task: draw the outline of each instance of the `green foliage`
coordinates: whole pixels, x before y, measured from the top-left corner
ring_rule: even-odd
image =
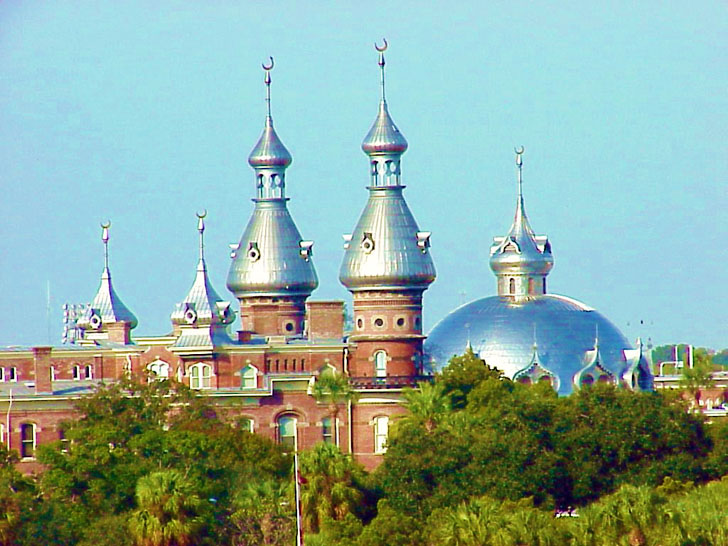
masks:
[[[304,528],[307,532],[318,533],[326,520],[342,521],[350,514],[356,514],[364,495],[364,469],[348,455],[343,454],[334,444],[319,443],[311,450],[300,454],[299,471],[302,477],[301,498]]]
[[[437,383],[442,385],[444,393],[451,397],[451,404],[454,409],[462,409],[467,405],[469,393],[483,381],[487,379],[501,379],[504,375],[498,370],[489,366],[473,352],[472,348],[468,347],[464,355],[452,357],[447,365],[437,377]]]

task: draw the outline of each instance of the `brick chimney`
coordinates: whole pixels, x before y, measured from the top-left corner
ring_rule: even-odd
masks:
[[[51,359],[50,359],[52,347],[35,347],[32,349],[34,358],[35,390],[35,394],[52,394],[53,390],[51,375]]]
[[[339,300],[337,301],[308,301],[306,305],[308,329],[308,338],[313,341],[317,339],[333,339],[340,340],[343,338],[344,322],[344,302]]]

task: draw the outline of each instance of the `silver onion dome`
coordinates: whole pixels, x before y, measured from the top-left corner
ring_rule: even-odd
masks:
[[[417,224],[402,194],[403,186],[383,188],[371,187],[369,199],[351,236],[345,236],[345,253],[339,276],[341,282],[350,290],[355,291],[375,288],[382,289],[396,289],[425,288],[435,280],[435,268],[429,252],[429,233],[419,231]]]
[[[274,200],[257,200],[253,213],[233,254],[233,261],[228,275],[227,286],[238,298],[254,296],[310,295],[318,285],[318,279],[310,257],[310,242],[303,240],[286,206],[286,200],[276,199]]]
[[[621,377],[630,363],[625,357],[625,352],[633,349],[623,334],[602,314],[580,302],[563,296],[548,294],[517,302],[510,298],[496,296],[480,299],[464,305],[450,313],[431,330],[425,344],[425,351],[435,371],[444,368],[452,356],[464,353],[469,343],[476,354],[511,378],[522,374],[533,362],[534,331],[538,341],[538,358],[540,366],[559,377],[554,383],[561,395],[569,394],[574,387],[573,378],[594,359],[595,331],[599,333],[599,360],[602,366],[617,378]]]
[[[362,143],[362,150],[369,155],[378,154],[387,154],[391,153],[402,154],[407,150],[408,144],[405,138],[396,126],[389,113],[386,101],[383,98],[380,102],[378,114],[371,128]]]
[[[278,136],[273,125],[272,117],[269,114],[266,118],[266,123],[262,134],[249,156],[248,161],[252,167],[288,167],[292,161],[292,157]]]
[[[138,322],[136,317],[121,300],[113,288],[109,265],[109,258],[108,247],[110,222],[102,224],[102,239],[104,246],[104,267],[101,278],[101,282],[93,301],[86,309],[83,315],[78,322],[79,327],[89,330],[99,330],[105,326],[116,323],[127,323],[131,329],[135,328]]]
[[[318,285],[318,279],[311,259],[313,242],[303,240],[288,210],[285,192],[285,170],[292,160],[290,155],[274,130],[270,107],[270,71],[273,67],[272,57],[270,65],[264,65],[268,110],[265,129],[249,158],[249,163],[255,169],[256,189],[255,208],[239,242],[235,247],[232,254],[233,261],[228,274],[227,286],[238,298],[254,296],[308,296]]]
[[[369,199],[352,234],[345,236],[345,253],[338,278],[349,291],[426,289],[435,279],[435,268],[429,252],[431,234],[420,230],[403,196],[404,187],[401,183],[401,156],[407,148],[407,142],[390,117],[385,100],[384,87],[384,51],[387,47],[386,40],[383,47],[378,47],[382,87],[382,95],[378,114],[361,147],[369,157],[371,169],[371,183],[369,187]]]

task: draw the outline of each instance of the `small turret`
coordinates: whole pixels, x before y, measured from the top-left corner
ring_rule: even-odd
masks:
[[[550,244],[546,236],[536,236],[529,223],[525,210],[522,187],[522,156],[524,148],[516,149],[516,162],[518,173],[518,194],[516,211],[513,223],[508,234],[504,237],[495,237],[490,252],[490,266],[498,280],[498,295],[511,297],[518,301],[533,296],[546,294],[546,278],[553,266],[553,258]]]
[[[174,347],[212,347],[221,343],[231,343],[226,331],[227,326],[235,320],[235,313],[230,307],[230,303],[223,301],[211,285],[207,272],[206,263],[204,257],[204,219],[207,213],[197,214],[198,220],[199,242],[199,260],[195,279],[192,286],[185,299],[177,304],[171,316],[175,331],[179,335]]]
[[[101,223],[102,231],[102,239],[104,246],[104,267],[99,288],[92,303],[87,307],[83,315],[77,322],[77,326],[84,331],[83,338],[91,340],[106,340],[126,344],[130,343],[130,331],[137,326],[137,320],[135,316],[124,304],[113,289],[109,265],[109,256],[108,247],[110,222]]]
[[[306,299],[319,284],[311,258],[313,242],[303,240],[288,210],[285,192],[285,171],[292,161],[291,155],[280,140],[273,126],[270,96],[270,71],[273,67],[273,58],[269,65],[263,65],[265,72],[267,112],[265,127],[259,140],[248,159],[255,172],[256,188],[255,208],[239,243],[233,247],[232,262],[227,281],[227,287],[240,301],[243,330],[265,335],[298,335],[302,333]]]

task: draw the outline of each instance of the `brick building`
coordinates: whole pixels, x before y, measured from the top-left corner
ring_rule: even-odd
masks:
[[[370,469],[377,465],[386,447],[388,425],[393,416],[404,411],[399,402],[403,387],[415,385],[423,376],[422,296],[436,275],[429,251],[429,233],[420,230],[404,199],[401,181],[401,157],[408,145],[390,117],[384,93],[384,49],[378,54],[382,78],[382,94],[377,116],[361,147],[370,159],[369,198],[354,231],[346,237],[340,279],[353,295],[353,330],[346,333],[343,301],[308,301],[319,282],[313,265],[312,242],[303,240],[288,210],[285,172],[292,159],[274,129],[270,106],[271,66],[264,66],[268,109],[264,130],[248,160],[255,173],[256,196],[250,220],[233,252],[227,285],[238,301],[242,329],[235,335],[228,332],[237,312],[211,287],[204,256],[204,214],[199,214],[200,258],[191,289],[171,313],[172,331],[168,336],[153,337],[131,336],[138,320],[113,289],[109,263],[109,224],[102,225],[104,264],[100,286],[91,305],[67,309],[67,327],[63,346],[0,349],[0,438],[7,447],[19,451],[25,471],[36,469],[34,456],[37,445],[63,439],[62,421],[73,417],[75,400],[92,392],[98,384],[130,376],[145,380],[173,378],[210,397],[222,415],[241,420],[255,433],[304,450],[321,441],[334,442]],[[335,423],[326,404],[317,403],[310,391],[318,376],[328,368],[346,376],[359,393],[357,402],[343,405]]]

